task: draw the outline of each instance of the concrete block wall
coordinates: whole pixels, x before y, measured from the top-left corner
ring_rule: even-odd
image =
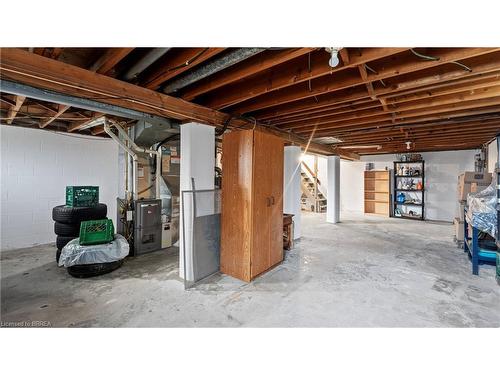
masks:
[[[425,190],[425,218],[431,220],[452,221],[458,214],[459,206],[457,200],[457,177],[461,172],[474,170],[474,156],[480,150],[466,150],[462,151],[428,152],[421,153],[425,163]],[[385,155],[363,156],[361,161],[352,162],[348,161],[342,161],[340,171],[341,175],[340,179],[341,211],[363,212],[364,186],[363,173],[366,162],[373,162],[376,169],[393,168],[393,163],[396,159],[396,155]]]
[[[118,192],[118,147],[112,140],[62,134],[41,130],[1,125],[0,129],[1,147],[1,172],[0,189],[1,193],[0,242],[0,250],[6,250],[26,247],[55,241],[51,213],[54,206],[65,203],[65,186],[70,185],[96,185],[100,187],[100,201],[108,205],[108,217],[116,220],[116,199]]]

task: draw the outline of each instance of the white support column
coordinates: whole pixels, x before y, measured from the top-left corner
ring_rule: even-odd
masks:
[[[180,183],[181,203],[179,241],[179,276],[184,279],[184,251],[186,255],[187,264],[191,264],[192,250],[191,238],[192,232],[192,218],[188,216],[192,213],[192,203],[191,199],[184,202],[184,209],[186,217],[186,232],[185,236],[183,235],[184,227],[183,223],[182,200],[182,190],[193,190],[192,181],[194,177],[195,187],[196,190],[209,189],[214,189],[215,146],[215,128],[211,126],[195,123],[187,123],[180,126],[180,152],[181,156],[180,167]],[[192,269],[187,269],[186,279],[192,280]],[[186,241],[186,247],[184,247],[184,238]]]
[[[289,214],[293,214],[294,230],[294,239],[297,239],[301,237],[301,173],[301,167],[300,163],[301,151],[300,147],[296,146],[286,146],[284,149],[284,182],[283,205],[283,212]]]
[[[327,156],[327,187],[328,195],[327,206],[326,221],[330,223],[335,223],[339,222],[340,218],[340,156]]]

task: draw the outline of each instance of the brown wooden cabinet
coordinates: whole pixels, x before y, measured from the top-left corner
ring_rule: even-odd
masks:
[[[242,130],[228,133],[223,136],[222,159],[223,176],[222,181],[221,244],[221,272],[248,282],[283,260],[283,161],[284,145],[282,139],[263,132],[251,130]]]

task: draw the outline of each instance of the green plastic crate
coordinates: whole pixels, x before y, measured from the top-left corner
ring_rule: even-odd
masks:
[[[72,207],[93,207],[97,205],[99,201],[99,186],[66,186],[66,205]]]
[[[114,238],[114,228],[112,220],[108,219],[103,219],[101,220],[97,220],[85,221],[81,222],[80,228],[80,232],[79,241],[80,245],[93,245],[107,243],[111,242]]]

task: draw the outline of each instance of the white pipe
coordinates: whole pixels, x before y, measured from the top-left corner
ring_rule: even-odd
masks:
[[[131,156],[133,160],[134,166],[133,170],[135,171],[137,167],[138,159],[137,155],[131,148],[126,146],[120,139],[120,138],[111,131],[111,128],[108,122],[109,121],[104,121],[104,131],[116,142]],[[137,188],[137,179],[135,175],[132,178],[132,185],[133,183],[132,191],[134,200],[138,199]]]

